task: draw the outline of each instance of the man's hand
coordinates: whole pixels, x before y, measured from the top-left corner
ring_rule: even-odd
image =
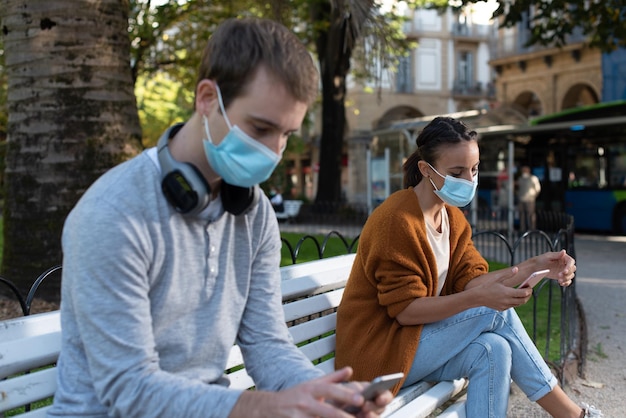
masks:
[[[283,417],[287,418],[310,417],[335,418],[347,418],[355,416],[342,409],[349,406],[361,407],[357,417],[362,418],[377,418],[393,397],[391,392],[387,391],[379,396],[374,402],[365,402],[360,393],[365,384],[356,382],[344,384],[352,376],[352,369],[347,367],[317,379],[302,383],[292,388],[278,392],[246,391],[241,396],[230,414],[230,418],[243,417]]]

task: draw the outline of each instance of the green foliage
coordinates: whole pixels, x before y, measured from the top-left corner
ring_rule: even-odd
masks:
[[[589,45],[605,52],[611,51],[619,47],[626,47],[626,11],[622,0],[610,0],[599,2],[583,0],[545,0],[539,1],[523,0],[509,3],[500,3],[494,15],[503,17],[502,25],[506,27],[514,26],[526,15],[530,16],[531,37],[528,42],[529,45],[537,44],[548,46],[554,45],[561,46],[567,44],[567,36],[581,29],[582,33],[589,36]]]
[[[165,129],[175,123],[183,122],[189,118],[193,110],[193,93],[183,87],[181,83],[172,80],[165,74],[161,72],[155,74],[149,79],[144,76],[140,76],[135,85],[135,91],[142,130],[142,142],[145,147],[153,146]]]
[[[363,28],[362,35],[354,50],[352,61],[353,61],[351,75],[358,81],[373,82],[379,89],[386,72],[396,70],[400,57],[406,56],[418,45],[415,41],[407,39],[403,29],[403,24],[409,19],[397,13],[397,2],[393,2],[391,10],[384,12],[377,10],[373,13]]]
[[[131,63],[136,80],[141,76],[149,78],[156,73],[165,72],[171,80],[178,82],[192,93],[195,88],[197,71],[206,42],[217,25],[222,21],[230,17],[261,16],[265,2],[246,0],[235,0],[215,2],[208,2],[200,0],[188,0],[184,1],[170,0],[155,7],[151,1],[141,0],[130,0],[131,14],[129,20],[129,35],[131,39]]]

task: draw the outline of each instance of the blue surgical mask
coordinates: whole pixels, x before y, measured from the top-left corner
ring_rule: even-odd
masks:
[[[268,179],[280,161],[282,155],[277,154],[267,147],[249,136],[238,127],[231,124],[226,114],[220,90],[216,83],[219,105],[225,120],[229,128],[229,132],[218,145],[214,144],[211,137],[207,118],[203,115],[204,128],[207,139],[203,140],[206,157],[213,170],[228,184],[243,187],[250,187]]]
[[[450,205],[458,207],[465,207],[471,202],[474,197],[478,182],[478,174],[474,175],[473,181],[453,177],[449,175],[444,176],[437,171],[432,165],[428,164],[435,172],[444,179],[444,184],[441,189],[438,189],[430,177],[429,179],[434,188],[434,193],[444,202]]]

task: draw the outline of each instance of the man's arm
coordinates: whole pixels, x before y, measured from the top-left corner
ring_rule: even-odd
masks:
[[[296,346],[292,340],[285,322],[282,304],[281,279],[279,270],[281,241],[276,218],[266,220],[266,228],[259,228],[261,221],[254,222],[256,227],[252,236],[260,236],[259,249],[252,263],[248,297],[242,320],[239,329],[237,341],[245,360],[247,371],[254,380],[257,388],[275,391],[290,387],[310,379],[322,376],[323,372],[315,368],[310,361]],[[241,260],[242,263],[250,260]]]

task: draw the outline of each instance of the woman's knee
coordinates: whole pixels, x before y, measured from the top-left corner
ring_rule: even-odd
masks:
[[[503,337],[494,333],[483,333],[472,343],[477,351],[476,361],[482,363],[487,363],[484,365],[492,366],[496,365],[499,369],[510,371],[512,360],[512,350],[508,341]]]

